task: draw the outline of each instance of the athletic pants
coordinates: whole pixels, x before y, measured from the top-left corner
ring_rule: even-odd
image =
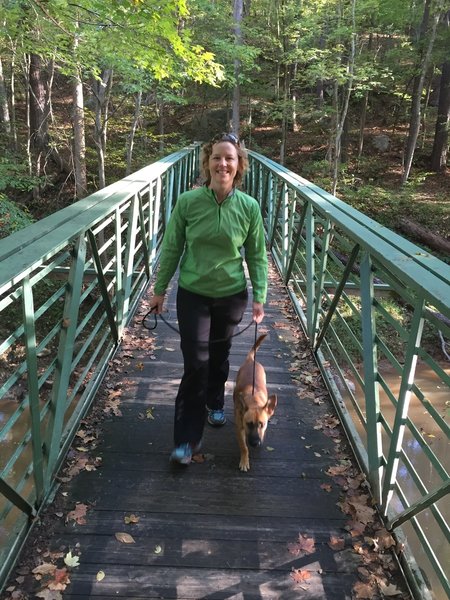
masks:
[[[246,288],[241,292],[227,297],[211,298],[196,294],[179,287],[177,294],[177,314],[181,339],[181,346],[184,362],[184,372],[175,402],[174,435],[175,446],[188,442],[194,445],[201,440],[205,423],[206,409],[223,409],[225,384],[229,373],[229,363],[228,359],[231,346],[231,339],[237,325],[241,322],[248,300],[248,292]]]

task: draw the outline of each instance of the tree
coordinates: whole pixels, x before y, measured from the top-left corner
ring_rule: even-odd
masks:
[[[411,106],[411,112],[408,136],[406,144],[404,167],[402,178],[402,183],[405,184],[409,177],[411,169],[416,146],[420,128],[421,114],[421,102],[426,74],[430,63],[432,51],[436,36],[436,31],[440,16],[440,13],[433,4],[433,0],[425,0],[424,9],[418,42],[420,46],[420,62],[414,79]],[[435,12],[431,11],[434,7]]]
[[[431,156],[431,167],[434,171],[438,172],[445,171],[447,162],[448,142],[448,133],[450,118],[450,61],[447,61],[442,64],[440,83],[439,100],[433,148]]]

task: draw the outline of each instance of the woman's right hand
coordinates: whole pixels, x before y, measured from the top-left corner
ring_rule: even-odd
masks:
[[[163,312],[163,308],[165,297],[164,293],[163,295],[153,295],[150,299],[150,306],[151,312],[156,314],[160,314]]]

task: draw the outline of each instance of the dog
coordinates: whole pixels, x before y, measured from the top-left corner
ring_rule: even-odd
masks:
[[[267,334],[262,334],[258,338],[238,371],[233,396],[236,433],[240,449],[240,458],[239,469],[246,473],[250,468],[248,447],[257,447],[262,444],[270,417],[274,414],[277,403],[277,396],[274,394],[268,397],[266,385],[266,376],[264,368],[260,363],[256,361],[255,355],[257,350]]]

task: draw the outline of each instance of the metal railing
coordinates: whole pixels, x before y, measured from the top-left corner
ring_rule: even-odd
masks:
[[[440,597],[450,596],[449,575],[450,508],[447,496],[450,490],[448,445],[450,430],[447,420],[450,401],[450,364],[447,350],[450,337],[450,267],[428,253],[308,181],[261,155],[251,152],[247,191],[260,200],[271,252],[291,298],[360,465],[369,480],[374,498],[388,527],[406,547],[401,557],[417,598],[429,598],[428,586],[441,589]],[[412,547],[421,549],[420,567],[411,552]],[[424,575],[431,582],[425,585]],[[434,400],[439,392],[440,402]]]
[[[0,241],[0,503],[0,587],[5,580],[35,517],[55,489],[55,478],[80,422],[91,402],[156,263],[163,232],[176,197],[194,184],[197,173],[199,146],[195,145],[171,155]]]
[[[444,497],[449,488],[448,455],[432,443],[440,437],[447,443],[450,431],[441,406],[436,406],[417,376],[423,366],[436,378],[436,386],[448,393],[450,376],[441,348],[450,337],[450,267],[314,185],[263,156],[250,151],[250,170],[245,180],[246,190],[260,201],[269,247],[312,347],[322,375],[330,391],[362,470],[366,473],[379,509],[399,539],[409,541],[401,556],[417,598],[430,597],[422,573],[432,574],[443,593],[449,594],[448,576],[445,571],[446,555],[435,551],[450,539]],[[165,225],[178,194],[192,186],[197,172],[199,145],[194,145],[152,165],[0,242],[0,318],[4,335],[0,337],[0,583],[4,580],[37,512],[52,495],[55,476],[114,353],[124,329],[155,266]],[[409,549],[412,539],[425,555],[419,569]]]

